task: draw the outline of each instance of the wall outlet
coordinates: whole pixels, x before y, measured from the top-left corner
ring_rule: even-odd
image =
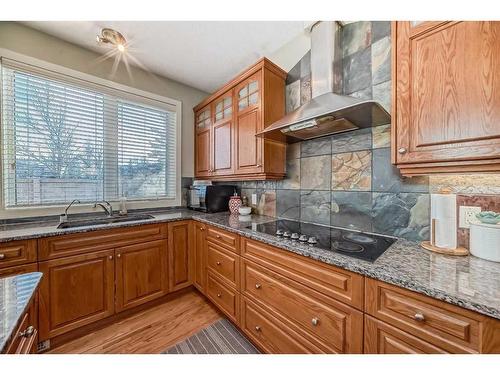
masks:
[[[257,205],[257,194],[253,193],[252,195],[251,193],[251,204],[253,205]]]
[[[482,211],[481,207],[471,206],[460,206],[459,209],[459,228],[470,228],[470,223],[474,223],[479,221],[478,220],[475,215],[481,212]]]

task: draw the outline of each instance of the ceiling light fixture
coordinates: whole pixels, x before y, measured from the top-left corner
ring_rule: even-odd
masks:
[[[96,39],[99,44],[110,44],[116,47],[118,51],[122,53],[126,51],[126,45],[127,43],[125,37],[119,32],[115,30],[108,28],[103,28],[100,35],[97,35]]]

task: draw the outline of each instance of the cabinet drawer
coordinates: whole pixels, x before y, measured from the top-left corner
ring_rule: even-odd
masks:
[[[317,291],[362,310],[364,298],[364,277],[358,274],[327,265],[323,263],[309,259],[263,243],[242,237],[241,242],[242,256],[247,258],[265,267],[288,277]]]
[[[365,330],[364,353],[369,354],[433,354],[437,353],[446,354],[447,352],[437,347],[403,331],[389,325],[369,316],[365,314]]]
[[[36,240],[22,240],[20,241],[15,241],[0,243],[0,268],[4,268],[12,266],[35,262],[37,259]]]
[[[264,352],[272,354],[290,354],[317,353],[321,351],[313,347],[302,338],[299,333],[295,332],[273,316],[246,298],[242,296],[241,328],[245,334],[255,342]]]
[[[226,247],[227,249],[239,254],[239,246],[238,235],[233,233],[228,232],[224,230],[210,226],[207,226],[207,239],[212,241],[218,244]]]
[[[210,270],[217,275],[234,288],[238,289],[239,285],[239,275],[240,271],[239,256],[209,241],[207,247],[208,248],[207,265]]]
[[[40,260],[45,260],[80,254],[122,246],[167,238],[167,225],[156,224],[121,228],[95,231],[87,233],[81,233],[50,237],[38,240],[39,254]]]
[[[227,286],[222,282],[209,270],[207,277],[207,295],[214,304],[218,307],[231,319],[237,323],[239,316],[239,294],[231,288]]]
[[[16,266],[0,269],[0,278],[12,276],[21,274],[26,273],[35,272],[39,269],[37,263],[29,263],[31,264],[19,265],[21,266]]]
[[[479,315],[437,300],[375,280],[366,278],[366,312],[371,315],[422,339],[435,344],[450,352],[475,352],[479,351],[480,324],[482,319]]]
[[[323,296],[313,290],[306,287],[271,271],[266,270],[243,259],[242,293],[246,296],[253,298],[257,302],[277,311],[298,324],[304,330],[320,340],[328,352],[353,353],[362,353],[363,317],[362,313],[329,297]]]

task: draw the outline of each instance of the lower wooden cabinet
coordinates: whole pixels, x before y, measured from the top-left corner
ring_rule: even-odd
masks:
[[[444,354],[448,352],[403,331],[369,316],[365,314],[364,341],[364,353],[369,354]]]
[[[45,261],[39,263],[39,271],[44,274],[39,288],[40,304],[40,339],[45,340],[70,331],[77,328],[112,315],[115,311],[114,290],[115,269],[114,250],[106,250],[92,253]]]
[[[193,248],[192,243],[193,239],[192,232],[192,223],[190,220],[175,222],[168,224],[168,251],[169,273],[169,291],[175,291],[191,285],[193,277],[193,257],[191,253]]]
[[[159,240],[118,248],[115,250],[116,262],[116,313],[150,301],[162,296],[168,292],[168,275],[167,244],[167,240]]]
[[[38,332],[36,328],[32,323],[33,319],[32,310],[31,306],[26,314],[23,317],[19,326],[14,334],[14,338],[7,348],[6,353],[9,354],[32,354],[36,353],[37,348],[38,336]],[[34,302],[33,300],[30,305],[33,306]]]
[[[206,225],[198,222],[194,222],[193,229],[194,227],[194,239],[193,243],[194,249],[193,253],[194,257],[194,267],[193,284],[200,292],[204,293],[206,288],[206,264],[207,246]]]
[[[240,293],[227,285],[215,275],[212,272],[208,271],[207,278],[207,297],[229,318],[238,325],[239,320],[240,298]]]
[[[301,336],[300,334],[272,315],[246,297],[242,297],[241,304],[241,323],[240,327],[245,334],[265,353],[276,354],[293,354],[316,353],[321,353],[321,350],[315,347]]]

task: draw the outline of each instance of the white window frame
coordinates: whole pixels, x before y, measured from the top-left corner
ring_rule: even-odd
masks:
[[[128,209],[168,207],[181,206],[181,199],[182,131],[182,102],[178,100],[145,91],[85,73],[14,52],[7,49],[0,48],[0,72],[2,68],[2,57],[19,63],[28,65],[32,67],[47,70],[56,74],[67,76],[69,80],[74,79],[86,81],[92,84],[119,91],[126,96],[130,95],[131,101],[138,97],[146,102],[150,101],[159,102],[169,106],[174,106],[176,115],[176,190],[175,198],[128,200],[127,205]],[[55,205],[36,207],[5,207],[3,168],[0,168],[0,219],[53,215],[61,214],[66,205]],[[94,212],[93,204],[83,204],[72,207],[71,212],[76,213]],[[0,89],[0,126],[3,127],[3,122],[1,106],[3,102]],[[118,208],[119,201],[110,201],[114,209]],[[0,165],[3,165],[3,152],[0,152]],[[0,87],[2,87],[2,75],[0,74]],[[4,142],[0,138],[0,145]]]

